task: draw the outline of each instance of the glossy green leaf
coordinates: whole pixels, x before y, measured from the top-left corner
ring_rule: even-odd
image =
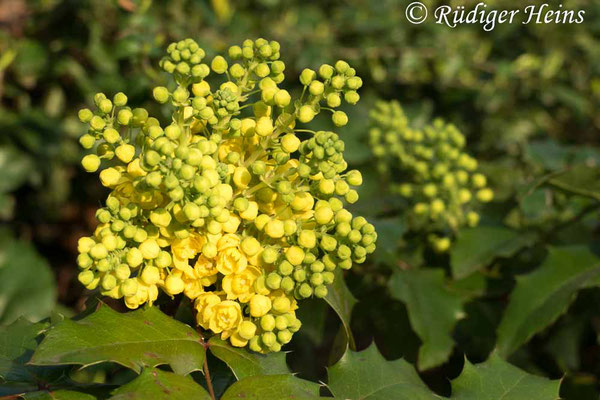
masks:
[[[351,329],[350,323],[352,311],[357,301],[346,285],[342,271],[337,269],[335,273],[335,279],[332,285],[328,287],[328,295],[323,299],[332,307],[339,317],[344,327],[350,348],[355,350],[354,338]]]
[[[415,370],[409,363],[401,359],[393,361],[386,361],[379,353],[376,347],[373,343],[370,347],[361,352],[347,351],[339,362],[328,368],[328,387],[335,398],[357,400],[435,400],[441,398],[432,393],[428,387],[422,382]]]
[[[233,384],[224,394],[221,398],[221,400],[243,399],[248,400],[280,400],[284,399],[305,400],[319,399],[320,384],[297,378],[290,374],[284,374],[282,375],[273,375],[253,376],[245,378]]]
[[[210,400],[211,398],[204,388],[197,383],[189,376],[182,376],[177,374],[156,369],[145,369],[140,376],[127,384],[115,390],[109,400],[192,400]]]
[[[414,270],[396,271],[391,277],[389,287],[392,297],[403,301],[407,306],[410,322],[412,327],[422,341],[422,345],[419,350],[418,361],[419,370],[426,370],[446,362],[451,355],[454,344],[452,332],[457,321],[464,317],[463,300],[457,293],[452,292],[446,287],[444,273],[442,269],[412,269]]]
[[[569,193],[591,198],[600,201],[600,171],[597,166],[590,166],[583,164],[577,164],[563,173],[549,180],[550,184]]]
[[[372,220],[378,234],[377,247],[374,254],[376,261],[385,264],[392,266],[398,262],[398,252],[403,236],[407,229],[407,227],[402,218],[389,218],[385,219],[380,219]]]
[[[529,374],[510,364],[494,354],[486,362],[474,365],[467,360],[460,376],[452,382],[452,400],[497,400],[501,399],[512,400],[555,400],[559,398],[559,392],[560,380],[553,380]]]
[[[584,246],[561,247],[550,248],[548,256],[539,268],[530,274],[517,277],[517,284],[510,297],[509,303],[499,327],[497,347],[500,355],[506,357],[533,336],[554,322],[567,308],[580,288],[584,287],[592,280],[600,276],[600,259]]]
[[[35,377],[33,374],[32,368],[24,364],[28,361],[37,345],[36,338],[48,327],[48,323],[32,323],[24,319],[20,319],[7,326],[0,326],[0,380],[11,382],[35,382]]]
[[[185,374],[202,369],[205,353],[200,336],[192,328],[165,315],[156,306],[125,313],[119,313],[102,303],[94,313],[78,321],[65,320],[51,329],[35,352],[31,364],[43,365],[79,364],[88,365],[108,361],[112,361],[139,372],[144,367],[152,367],[163,364],[169,364],[177,374]]]
[[[33,321],[38,321],[50,315],[56,301],[56,284],[50,266],[35,250],[29,243],[13,239],[6,231],[0,231],[0,324],[8,324],[22,316]]]
[[[263,354],[252,352],[245,348],[239,348],[231,346],[228,342],[222,340],[216,336],[212,336],[209,341],[209,348],[212,354],[227,364],[233,372],[237,379],[240,380],[250,376],[283,374],[290,373],[286,363],[286,353],[282,352]]]
[[[497,226],[480,226],[478,227],[461,230],[457,240],[450,251],[452,274],[457,279],[463,278],[483,268],[491,263],[495,258],[502,257],[509,257],[519,250],[532,244],[535,238],[534,234],[522,233],[518,232],[505,227]]]
[[[69,390],[62,390],[43,391],[39,391],[27,393],[20,396],[25,400],[93,400],[97,398],[92,395],[85,393]]]
[[[34,163],[28,155],[11,146],[0,147],[0,193],[6,193],[17,188],[26,182],[35,167]]]

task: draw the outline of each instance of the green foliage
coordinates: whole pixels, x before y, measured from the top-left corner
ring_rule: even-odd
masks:
[[[336,398],[380,400],[393,398],[400,400],[430,400],[440,398],[434,395],[420,379],[412,366],[404,360],[386,361],[379,353],[376,347],[373,343],[371,346],[361,352],[347,351],[339,362],[328,369],[328,387]]]
[[[467,360],[460,376],[452,382],[453,399],[460,400],[494,400],[504,398],[518,400],[555,400],[559,398],[559,380],[552,381],[548,379],[528,374],[509,364],[494,354],[485,363],[474,365]]]
[[[295,377],[290,374],[284,375],[269,375],[253,376],[245,378],[234,384],[227,390],[221,398],[223,400],[229,400],[243,398],[251,400],[277,400],[285,398],[308,400],[319,398],[320,385],[316,383],[300,379]]]
[[[22,241],[16,240],[5,230],[0,230],[0,324],[9,324],[22,316],[33,321],[37,321],[48,316],[54,307],[56,299],[56,284],[47,262],[36,251],[30,244]]]
[[[584,24],[505,24],[488,33],[475,24],[451,28],[431,22],[432,9],[450,2],[423,0],[430,11],[429,20],[419,26],[406,23],[404,3],[393,0],[362,0],[311,2],[271,0],[153,1],[149,0],[27,1],[11,0],[0,5],[0,219],[11,232],[0,234],[0,394],[31,399],[175,398],[176,391],[194,399],[211,396],[202,362],[207,361],[216,398],[284,398],[293,392],[299,399],[330,395],[353,399],[434,399],[597,400],[599,393],[600,288],[597,273],[600,164],[598,109],[600,105],[600,54],[597,50],[600,5],[586,0],[564,0],[562,9],[585,9]],[[145,346],[110,346],[98,352],[89,346],[103,342],[89,309],[77,316],[87,298],[98,294],[75,289],[76,236],[94,229],[93,211],[106,193],[76,165],[82,154],[76,138],[87,132],[77,123],[76,109],[93,106],[93,92],[127,92],[132,104],[148,109],[162,124],[172,122],[168,107],[153,102],[152,87],[167,84],[167,75],[156,67],[168,42],[190,36],[206,50],[208,59],[246,38],[266,37],[280,42],[287,73],[300,75],[302,66],[316,67],[324,60],[347,59],[364,80],[359,105],[339,108],[358,123],[343,132],[349,166],[364,171],[364,184],[359,191],[362,201],[349,211],[369,217],[379,234],[377,251],[362,265],[336,278],[326,297],[329,304],[297,311],[305,325],[280,354],[264,356],[211,338],[202,345],[200,335],[169,316],[194,325],[192,311],[174,313],[168,298],[159,296],[153,309],[123,315],[100,307],[113,320],[108,338],[142,337],[153,328],[135,319],[148,311],[172,329],[184,358],[184,376],[171,372],[180,357],[166,344],[158,361],[145,355]],[[413,129],[421,130],[440,117],[467,138],[463,151],[476,158],[495,199],[476,210],[482,220],[477,228],[458,227],[448,253],[432,251],[434,241],[416,233],[404,216],[409,202],[388,190],[389,178],[381,175],[368,145],[369,114],[378,100],[399,101]],[[61,365],[32,365],[30,361],[40,342],[49,359],[60,358]],[[317,117],[306,126],[311,130],[331,130],[333,119]],[[515,1],[489,0],[487,8],[514,9]],[[290,82],[284,87],[294,97],[302,92],[301,82]],[[391,174],[398,185],[407,181],[394,170]],[[58,314],[77,315],[64,321]],[[182,301],[178,310],[192,309]],[[158,339],[163,332],[148,333]]]
[[[168,363],[176,373],[184,375],[202,369],[205,353],[201,337],[193,329],[165,315],[155,308],[140,309],[130,313],[118,313],[102,303],[94,313],[78,321],[64,320],[51,329],[37,349],[30,362],[34,365],[53,365],[76,364],[87,366],[106,361],[114,362],[139,372],[144,367],[153,367]]]
[[[529,274],[517,277],[517,284],[511,295],[509,303],[498,329],[498,351],[500,355],[505,357],[509,355],[532,336],[552,323],[564,312],[573,300],[578,290],[596,282],[600,272],[600,258],[585,247],[581,246],[550,248],[546,259],[537,270]]]
[[[523,234],[513,230],[500,226],[479,226],[479,227],[462,230],[458,239],[451,251],[450,260],[453,276],[458,279],[463,278],[483,268],[491,263],[498,257],[509,257],[522,248],[532,244],[534,237],[528,233]]]
[[[451,335],[456,322],[465,316],[462,305],[463,301],[458,294],[448,289],[445,284],[444,271],[437,269],[421,269],[417,270],[396,271],[390,280],[389,285],[392,296],[403,301],[407,307],[411,325],[423,342],[419,350],[418,363],[419,369],[425,370],[443,363],[447,361],[455,344]]]
[[[211,398],[208,393],[189,376],[182,376],[178,374],[162,371],[158,369],[145,369],[137,378],[115,390],[110,398],[111,400],[140,399],[168,399],[185,400],[189,399],[210,400]]]
[[[247,377],[265,375],[273,375],[291,373],[286,363],[286,354],[282,352],[267,354],[268,355],[250,352],[243,349],[233,347],[226,342],[213,335],[208,342],[211,353],[228,365],[237,380],[241,380]]]
[[[327,295],[324,299],[334,310],[339,317],[343,325],[345,332],[346,340],[351,349],[355,349],[355,344],[353,335],[350,326],[352,311],[357,301],[354,296],[348,288],[343,278],[343,274],[338,269],[334,282]]]

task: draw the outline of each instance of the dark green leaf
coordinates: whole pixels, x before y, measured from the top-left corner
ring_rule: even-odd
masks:
[[[459,295],[449,290],[445,284],[444,271],[440,269],[415,269],[411,270],[397,271],[392,275],[389,285],[392,297],[403,301],[407,307],[410,321],[412,327],[423,342],[419,350],[418,363],[419,370],[426,370],[446,362],[451,354],[454,346],[454,341],[452,337],[452,332],[457,321],[464,317],[463,300]]]
[[[95,312],[79,321],[65,320],[51,329],[34,354],[31,363],[38,365],[80,364],[89,365],[107,361],[115,362],[139,372],[144,367],[152,367],[163,364],[169,364],[177,374],[185,374],[202,369],[205,353],[200,336],[191,328],[167,316],[155,307],[150,307],[127,313],[118,313],[102,303]]]
[[[250,351],[245,348],[237,348],[230,345],[216,336],[213,336],[209,341],[209,349],[215,356],[227,364],[231,369],[238,380],[251,376],[262,375],[273,375],[290,373],[286,363],[286,356],[285,352],[281,352],[265,354],[261,354]]]
[[[373,343],[369,348],[359,352],[348,350],[339,362],[333,366],[328,368],[328,387],[336,398],[356,400],[435,400],[440,398],[431,392],[427,386],[423,383],[414,369],[409,363],[401,359],[393,361],[386,361],[379,353],[376,347]]]
[[[53,390],[51,391],[39,391],[27,393],[21,396],[25,400],[93,400],[97,398],[89,394],[75,391],[67,390]]]
[[[497,345],[500,356],[506,357],[535,334],[554,322],[565,311],[579,289],[586,286],[589,281],[600,276],[600,259],[583,246],[573,246],[560,248],[550,248],[548,257],[537,270],[530,274],[517,277],[517,285],[510,297],[509,303],[498,330],[498,341]]]
[[[504,361],[494,353],[487,361],[481,364],[473,365],[467,360],[460,376],[452,382],[452,400],[497,400],[501,399],[512,400],[554,400],[559,398],[560,380],[552,381],[548,379],[529,374]]]
[[[319,399],[320,384],[297,378],[290,374],[278,375],[253,376],[242,379],[231,386],[224,394],[220,400],[244,399],[249,400],[280,400],[284,399],[305,400]]]
[[[587,197],[600,201],[600,169],[596,166],[589,166],[582,164],[578,164],[561,174],[549,180],[550,184],[570,193]]]
[[[374,254],[376,260],[381,263],[393,266],[397,263],[398,251],[402,238],[407,229],[407,227],[401,218],[386,219],[382,219],[374,220],[373,223],[378,234],[377,247]]]
[[[453,275],[456,279],[463,278],[483,268],[492,262],[496,257],[509,257],[522,248],[531,245],[536,237],[532,234],[526,233],[522,233],[500,226],[480,226],[478,227],[461,230],[457,240],[453,246],[450,254],[451,260],[451,267]]]
[[[0,148],[0,193],[7,193],[17,188],[21,185],[26,182],[34,167],[34,164],[28,155],[12,147],[6,146]]]
[[[141,375],[129,383],[115,390],[112,394],[111,400],[178,400],[210,400],[211,398],[204,388],[197,383],[189,376],[182,376],[177,374],[156,369],[145,369]]]
[[[32,246],[28,243],[12,239],[5,231],[0,231],[0,324],[8,324],[23,316],[32,321],[37,321],[48,316],[54,307],[56,300],[56,287],[53,275],[47,262],[41,258]]]
[[[348,339],[348,343],[351,349],[355,349],[354,338],[351,329],[350,323],[352,310],[357,301],[346,285],[342,271],[337,268],[335,279],[332,285],[328,289],[328,293],[324,300],[333,308],[341,320],[345,330]]]
[[[32,374],[32,368],[25,365],[37,345],[36,337],[44,331],[49,325],[45,323],[32,323],[24,319],[20,319],[7,326],[0,327],[0,380],[12,382],[34,382],[35,380]]]

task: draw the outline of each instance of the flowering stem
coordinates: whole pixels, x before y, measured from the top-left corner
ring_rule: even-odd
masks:
[[[208,366],[207,358],[208,358],[206,353],[205,356],[203,366],[203,370],[209,393],[212,400],[216,400],[214,390],[211,379],[210,372]],[[205,349],[205,353],[207,349],[208,350],[209,345],[208,344],[205,340],[206,339],[202,338],[202,343]]]
[[[213,387],[212,384],[209,370],[207,361],[207,357],[205,357],[203,369],[207,385],[208,390],[212,400],[216,400]]]

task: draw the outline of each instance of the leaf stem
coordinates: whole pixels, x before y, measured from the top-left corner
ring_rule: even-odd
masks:
[[[216,400],[216,399],[211,379],[207,361],[207,357],[205,354],[203,369],[207,385],[208,390],[212,400]]]
[[[208,364],[208,352],[209,344],[200,331],[199,330],[201,337],[201,342],[205,350],[205,355],[203,365],[203,371],[207,385],[207,389],[212,400],[216,400],[209,369]]]

